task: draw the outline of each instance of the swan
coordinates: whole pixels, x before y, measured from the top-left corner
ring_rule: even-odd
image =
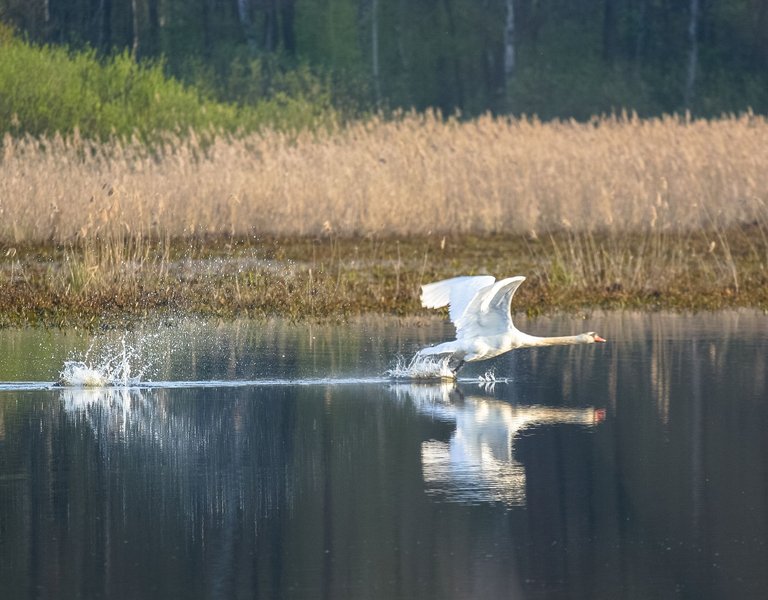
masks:
[[[514,326],[510,311],[511,298],[525,279],[522,275],[496,281],[496,277],[488,276],[461,276],[421,286],[421,304],[427,308],[440,308],[449,305],[449,316],[456,329],[456,340],[421,349],[416,357],[448,355],[448,366],[455,376],[464,363],[489,359],[518,348],[543,346],[585,344],[607,341],[595,332],[582,333],[577,335],[550,337],[538,337],[521,332]]]

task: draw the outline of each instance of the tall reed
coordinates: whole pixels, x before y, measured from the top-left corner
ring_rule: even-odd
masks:
[[[768,216],[768,124],[763,116],[749,115],[711,120],[690,120],[674,117],[643,119],[628,116],[597,119],[584,123],[484,117],[466,123],[426,114],[407,114],[393,120],[374,118],[329,132],[307,132],[292,136],[272,131],[239,138],[220,136],[209,143],[171,136],[151,151],[139,141],[98,143],[74,135],[44,139],[4,137],[0,165],[0,240],[6,244],[49,241],[62,242],[110,231],[150,237],[212,235],[317,235],[327,231],[340,235],[386,235],[474,233],[527,233],[540,236],[552,231],[675,231],[707,228],[719,230],[735,224],[759,223],[764,234]]]
[[[646,120],[627,116],[598,119],[584,123],[486,117],[467,122],[424,114],[405,114],[393,120],[374,118],[341,128],[288,135],[278,132],[209,139],[169,136],[151,148],[137,141],[100,143],[74,135],[41,139],[4,137],[0,163],[0,304],[30,320],[32,314],[58,315],[63,302],[75,313],[95,320],[106,305],[137,313],[161,306],[214,314],[282,314],[294,318],[363,311],[408,312],[417,308],[418,286],[426,280],[463,273],[526,274],[531,278],[520,295],[528,309],[581,304],[689,306],[766,305],[768,261],[768,121],[752,114],[709,121],[668,117]],[[28,246],[57,248],[46,265],[22,256]]]

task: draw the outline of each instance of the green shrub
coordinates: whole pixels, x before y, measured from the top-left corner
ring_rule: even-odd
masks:
[[[138,63],[128,51],[101,59],[93,49],[73,52],[63,47],[33,45],[12,35],[6,27],[0,25],[0,133],[40,136],[58,133],[65,135],[77,130],[85,137],[101,139],[137,137],[143,141],[151,141],[169,132],[180,134],[190,131],[250,132],[265,126],[282,129],[301,129],[333,120],[333,111],[327,98],[316,90],[292,95],[282,91],[259,98],[255,93],[249,94],[247,104],[216,102],[198,89],[165,75],[162,61]]]

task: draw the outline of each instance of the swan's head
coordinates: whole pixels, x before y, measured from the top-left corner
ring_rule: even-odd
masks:
[[[585,341],[585,343],[606,342],[606,339],[602,338],[600,335],[595,332],[587,332],[582,335]]]

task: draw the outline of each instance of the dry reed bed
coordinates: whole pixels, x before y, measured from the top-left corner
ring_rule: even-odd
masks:
[[[768,124],[763,117],[751,115],[710,120],[607,118],[585,123],[506,119],[487,116],[468,122],[442,120],[430,114],[410,115],[388,121],[376,118],[327,133],[304,133],[291,137],[271,131],[239,139],[219,137],[206,144],[194,137],[173,139],[151,151],[139,143],[98,144],[75,136],[68,139],[4,139],[0,167],[0,242],[6,245],[102,237],[183,237],[202,234],[245,236],[268,234],[284,236],[313,235],[330,230],[339,235],[401,235],[435,233],[541,233],[556,230],[664,231],[701,228],[718,230],[740,223],[757,223],[763,235],[768,227]]]

